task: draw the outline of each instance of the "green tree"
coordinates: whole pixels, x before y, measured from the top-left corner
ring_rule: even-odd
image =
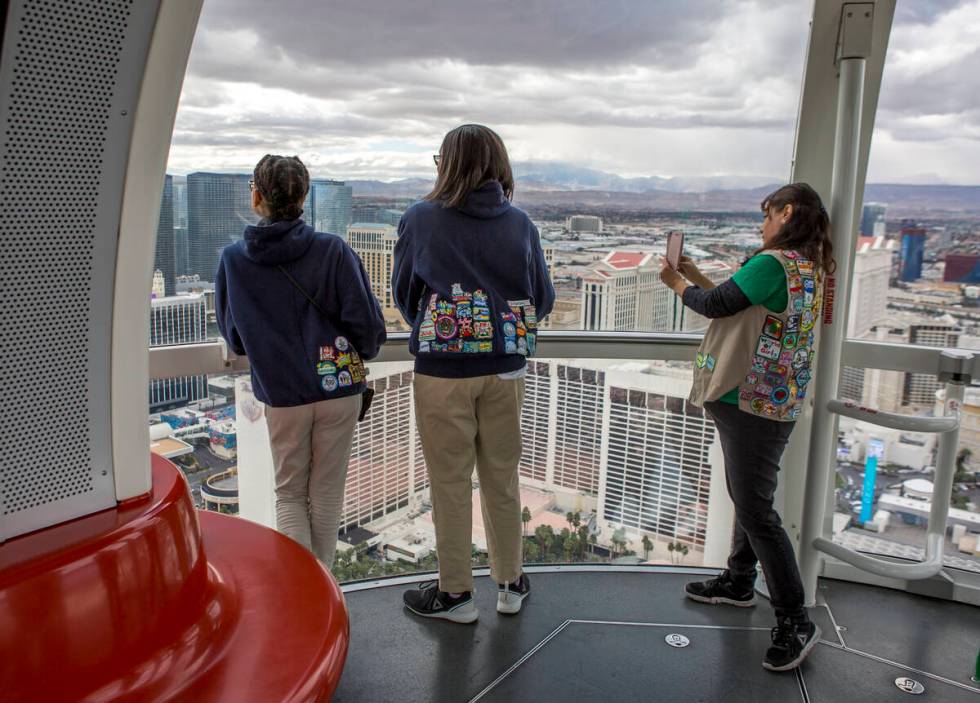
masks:
[[[970,474],[967,465],[972,457],[972,451],[968,448],[964,447],[958,452],[955,463],[956,467],[954,482],[963,483],[970,480]]]
[[[538,563],[541,559],[541,550],[537,543],[536,543],[530,539],[524,539],[525,559],[526,563]]]
[[[550,525],[540,525],[535,530],[535,536],[545,558],[544,560],[549,561],[548,557],[552,552],[552,548],[556,540],[556,535]]]
[[[644,554],[644,560],[647,561],[649,560],[649,555],[654,546],[652,542],[645,533],[642,538],[642,546]]]
[[[523,506],[521,517],[523,525],[523,537],[527,538],[527,527],[532,517],[529,509],[527,506]]]
[[[615,530],[611,538],[612,549],[611,550],[613,558],[625,552],[627,541],[625,537],[625,528],[621,527]]]

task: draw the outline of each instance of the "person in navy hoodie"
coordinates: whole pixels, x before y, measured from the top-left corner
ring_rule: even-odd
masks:
[[[250,184],[253,210],[262,218],[257,225],[246,226],[243,239],[223,249],[215,282],[216,318],[221,333],[234,353],[249,357],[253,392],[264,404],[275,470],[276,516],[277,529],[301,544],[329,567],[333,562],[353,434],[364,398],[366,370],[363,362],[376,356],[386,337],[384,319],[358,255],[337,235],[317,232],[301,219],[310,174],[298,157],[266,155],[259,161]]]
[[[417,423],[429,476],[440,578],[404,593],[404,603],[413,614],[463,623],[476,622],[471,564],[473,467],[477,469],[492,578],[498,585],[498,613],[517,614],[530,591],[529,579],[522,573],[521,514],[517,468],[522,449],[520,421],[526,359],[534,353],[538,323],[551,311],[555,296],[537,231],[526,214],[510,204],[515,184],[505,147],[499,136],[485,126],[468,124],[448,132],[436,157],[437,179],[434,190],[402,216],[394,256],[392,286],[394,301],[411,328],[409,350],[415,357],[415,402]]]

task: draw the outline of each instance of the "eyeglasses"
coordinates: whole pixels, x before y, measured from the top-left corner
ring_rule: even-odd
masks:
[[[433,160],[436,166],[438,167],[440,163],[441,159],[441,155],[440,154],[436,154],[434,155],[433,156]]]
[[[250,179],[248,182],[248,186],[250,191],[251,192],[256,190],[256,185],[254,180]]]

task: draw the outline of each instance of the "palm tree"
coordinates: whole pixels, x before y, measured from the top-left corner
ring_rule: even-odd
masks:
[[[531,513],[528,507],[524,505],[522,511],[521,517],[524,528],[523,533],[523,537],[527,537],[527,526],[531,519]]]
[[[649,560],[649,555],[654,546],[652,542],[646,534],[644,534],[642,540],[642,545],[644,553],[644,560],[647,561]]]

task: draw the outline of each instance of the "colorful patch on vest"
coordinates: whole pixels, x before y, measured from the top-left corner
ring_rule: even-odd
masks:
[[[704,355],[699,351],[696,355],[695,365],[699,368],[704,368],[705,364],[705,359]]]
[[[761,357],[772,360],[778,360],[780,353],[780,345],[779,341],[765,336],[762,336],[759,340],[756,354]]]
[[[335,374],[337,370],[336,364],[331,361],[322,361],[317,364],[317,371],[318,375],[322,375]]]
[[[765,401],[760,397],[755,397],[750,401],[750,406],[755,413],[762,413],[764,407]]]
[[[492,343],[487,349],[477,343],[466,345],[463,340],[489,340],[493,338],[493,328],[486,294],[479,289],[471,293],[463,289],[462,284],[454,283],[451,288],[450,299],[443,299],[434,293],[429,297],[419,329],[418,337],[420,353],[438,352],[452,352],[479,353],[483,351],[492,351]]]
[[[767,360],[759,356],[754,356],[752,364],[752,371],[760,373],[764,373],[767,369]]]
[[[319,349],[319,353],[320,361],[330,361],[336,359],[336,354],[333,347],[329,346],[321,346]]]
[[[770,397],[773,391],[773,387],[771,385],[763,383],[756,386],[755,389],[755,394],[761,396],[766,397]]]
[[[327,375],[322,378],[321,383],[323,390],[329,393],[335,391],[338,387],[338,380],[336,376],[332,375]]]
[[[797,252],[789,250],[790,251],[782,251],[784,257],[789,260],[795,260],[799,258],[799,256]]]
[[[775,375],[781,377],[785,377],[789,374],[789,370],[786,365],[781,364],[777,362],[769,362],[767,365],[767,372]]]
[[[800,274],[806,276],[812,277],[814,273],[814,265],[812,261],[804,259],[799,259],[796,263],[798,269]]]
[[[772,402],[778,405],[783,405],[790,399],[790,389],[786,386],[779,386],[773,390],[771,396]]]
[[[448,340],[452,338],[456,335],[458,328],[455,318],[448,315],[440,315],[435,322],[435,328],[436,336],[442,340]]]
[[[716,363],[715,359],[712,355],[707,355],[705,359],[705,366],[709,371],[713,371],[715,367]]]
[[[799,293],[804,290],[802,278],[798,274],[793,276],[789,276],[787,280],[788,284],[789,293],[792,294]]]
[[[792,364],[793,356],[793,352],[789,350],[784,350],[780,355],[779,360],[779,364],[783,366],[789,366]]]
[[[815,321],[815,317],[812,310],[805,310],[801,316],[801,331],[808,332],[814,327]]]
[[[792,302],[792,306],[793,310],[797,313],[804,313],[804,302],[802,297],[795,297]]]
[[[335,340],[335,345],[338,350],[342,352],[348,351],[350,345],[346,337],[342,336],[338,336]]]
[[[340,369],[350,365],[352,356],[349,354],[338,354],[336,361],[336,365],[338,369]]]
[[[789,333],[784,337],[782,341],[782,345],[784,349],[790,350],[796,347],[797,343],[797,335],[793,333]]]
[[[771,337],[778,339],[781,339],[784,331],[784,323],[779,319],[771,315],[767,315],[764,325],[764,333]]]
[[[348,387],[353,385],[353,379],[351,373],[345,370],[339,373],[337,377],[338,382],[341,387]]]
[[[786,328],[786,332],[797,332],[799,329],[800,319],[799,315],[793,314],[795,315],[789,315],[787,319]]]
[[[795,383],[799,386],[800,390],[800,397],[802,397],[802,392],[806,387],[811,379],[811,376],[809,371],[805,369],[798,372],[795,377]]]
[[[800,369],[806,366],[808,361],[808,350],[805,348],[798,348],[794,354],[792,365],[793,369]]]

